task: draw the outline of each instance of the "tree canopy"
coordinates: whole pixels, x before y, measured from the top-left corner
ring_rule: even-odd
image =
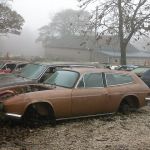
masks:
[[[120,43],[121,57],[121,64],[126,64],[126,49],[127,45],[131,39],[132,37],[136,40],[138,40],[144,36],[141,35],[148,36],[149,36],[150,26],[150,1],[148,0],[98,0],[78,0],[80,3],[80,7],[85,9],[89,6],[94,5],[98,7],[93,12],[90,25],[89,28],[95,28],[97,33],[97,39],[102,37],[104,35],[118,35],[119,43]]]
[[[0,34],[8,34],[6,33],[20,34],[24,20],[21,15],[20,15],[15,11],[10,8],[7,2],[9,1],[7,0],[0,0]]]
[[[52,39],[64,38],[66,37],[73,36],[77,36],[84,35],[87,30],[89,29],[87,29],[89,21],[90,14],[86,11],[80,11],[68,9],[57,13],[58,14],[55,14],[53,18],[49,24],[44,26],[39,29],[39,36],[37,40],[37,41],[41,41],[43,44],[44,45]]]

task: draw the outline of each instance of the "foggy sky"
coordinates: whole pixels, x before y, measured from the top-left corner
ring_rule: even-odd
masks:
[[[25,55],[30,56],[28,55],[35,56],[43,56],[44,52],[44,50],[41,45],[40,43],[35,43],[35,41],[38,35],[38,29],[44,25],[47,25],[50,21],[53,16],[58,12],[65,9],[78,9],[78,4],[77,0],[14,0],[11,4],[12,9],[16,10],[25,20],[25,21],[21,35],[9,35],[5,37],[0,36],[0,53],[6,54],[8,52],[12,55]]]
[[[65,9],[79,9],[77,0],[14,0],[11,4],[12,9],[16,10],[25,20],[25,24],[24,24],[22,32],[20,36],[16,35],[9,35],[5,37],[0,36],[0,55],[2,51],[4,55],[8,52],[12,55],[25,55],[30,56],[28,55],[35,56],[44,56],[44,50],[41,45],[40,43],[35,43],[35,41],[38,35],[38,29],[44,25],[47,25],[50,21],[51,19],[56,13]],[[138,42],[139,43],[134,45],[141,49],[143,48],[143,42]]]
[[[74,9],[78,9],[78,4],[77,0],[14,0],[12,5],[13,9],[17,10],[17,12],[23,16],[26,22],[25,21],[25,26],[29,26],[33,29],[36,29],[48,23],[49,22],[51,17],[56,13],[64,9],[68,9],[69,8]]]

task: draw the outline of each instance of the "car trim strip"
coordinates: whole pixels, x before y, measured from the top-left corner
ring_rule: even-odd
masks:
[[[6,113],[6,116],[10,116],[18,118],[21,118],[22,116],[18,114],[10,113]]]
[[[75,119],[86,118],[95,117],[108,115],[112,115],[117,112],[113,112],[111,113],[105,113],[92,115],[88,115],[84,116],[85,115],[81,116],[74,117],[62,118],[56,118],[57,121],[62,120],[66,120],[70,119],[68,120]]]

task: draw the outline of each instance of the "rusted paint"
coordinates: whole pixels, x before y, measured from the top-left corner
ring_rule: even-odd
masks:
[[[129,84],[114,86],[99,88],[81,88],[83,89],[73,88],[69,89],[56,86],[56,88],[47,86],[42,84],[19,85],[0,89],[0,96],[8,92],[12,93],[12,95],[0,101],[4,103],[5,113],[12,113],[20,115],[23,115],[28,106],[35,103],[42,102],[48,103],[53,108],[56,118],[56,119],[74,117],[88,115],[93,115],[101,113],[107,113],[116,112],[122,100],[123,99],[128,96],[134,96],[138,99],[139,103],[139,107],[142,107],[145,103],[145,98],[150,92],[150,90],[135,74],[127,72],[122,72],[123,74],[127,74],[133,77],[134,83]],[[77,69],[70,69],[80,73],[80,75],[84,74],[88,72],[101,72],[120,73],[120,72],[103,69],[89,68],[79,68]]]

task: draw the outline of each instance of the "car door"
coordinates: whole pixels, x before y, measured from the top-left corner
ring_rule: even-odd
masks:
[[[134,80],[133,79],[130,75],[126,74],[118,73],[106,73],[105,75],[107,88],[108,94],[109,99],[111,104],[110,107],[111,111],[114,112],[118,110],[120,103],[123,97],[129,93],[133,93],[131,92],[134,91],[135,85],[133,84]]]
[[[107,105],[108,101],[107,92],[104,86],[103,81],[102,73],[90,73],[86,74],[82,77],[77,86],[72,92],[72,115],[75,116],[91,115],[95,115],[100,113],[104,113],[107,112]]]

